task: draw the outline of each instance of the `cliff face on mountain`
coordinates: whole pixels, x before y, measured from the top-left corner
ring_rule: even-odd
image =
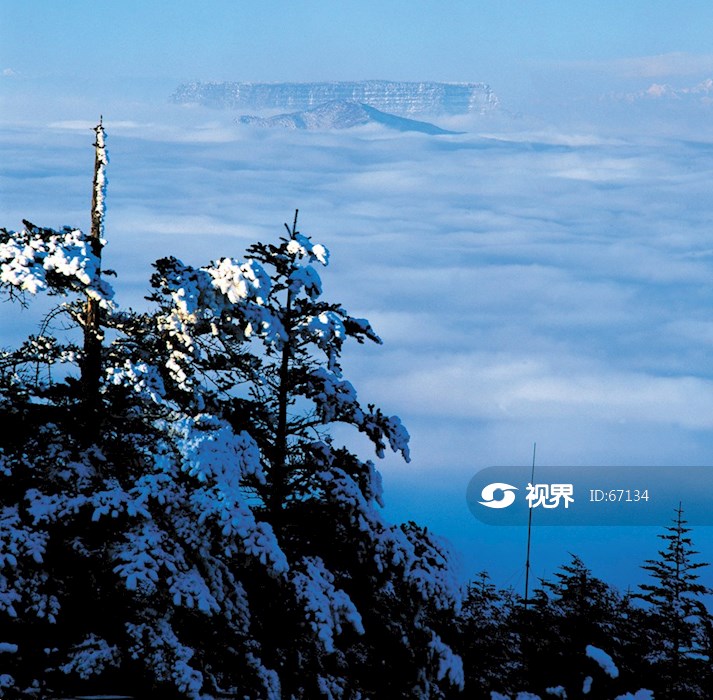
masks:
[[[173,102],[184,104],[199,104],[215,108],[234,109],[301,111],[314,108],[327,102],[346,101],[365,104],[387,113],[408,117],[419,115],[451,115],[473,113],[486,113],[498,107],[498,99],[487,84],[479,83],[396,82],[391,81],[360,81],[356,82],[284,83],[212,82],[192,82],[181,84],[171,97]]]

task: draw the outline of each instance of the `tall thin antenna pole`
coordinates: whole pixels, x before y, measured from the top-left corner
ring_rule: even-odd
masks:
[[[527,547],[525,571],[525,595],[524,604],[526,611],[529,604],[529,585],[530,563],[531,541],[532,515],[532,508],[529,508],[528,521]],[[535,478],[534,480],[536,453],[536,441],[533,445],[533,452],[531,478],[530,483],[534,486]]]

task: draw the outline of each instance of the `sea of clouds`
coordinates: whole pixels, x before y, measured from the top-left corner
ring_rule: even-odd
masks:
[[[142,306],[153,259],[170,254],[197,265],[224,255],[239,257],[251,242],[278,238],[299,207],[300,230],[329,247],[333,260],[323,276],[327,298],[342,302],[353,315],[368,317],[385,342],[382,347],[354,347],[346,353],[345,371],[363,399],[401,416],[412,435],[412,464],[390,457],[381,463],[388,511],[394,520],[414,519],[450,539],[464,578],[486,568],[500,585],[522,586],[526,537],[522,528],[486,526],[472,518],[465,501],[466,484],[477,470],[491,465],[528,464],[536,441],[538,463],[557,465],[710,465],[713,472],[713,133],[652,115],[645,119],[624,104],[607,123],[583,117],[575,124],[562,125],[508,116],[438,124],[466,131],[453,137],[398,133],[375,128],[310,133],[264,130],[234,124],[234,114],[163,104],[136,108],[126,104],[104,115],[110,159],[105,264],[118,272],[117,297],[126,306]],[[24,112],[4,117],[0,134],[0,225],[14,230],[24,217],[39,225],[89,227],[94,115],[66,109],[57,114]],[[549,575],[574,551],[597,573],[623,587],[643,580],[637,567],[658,550],[657,528],[539,528],[533,535],[533,574]],[[0,319],[0,344],[13,345],[34,326],[40,313],[3,304]],[[713,527],[692,533],[703,558],[713,560]],[[366,450],[360,439],[338,430],[339,437]]]

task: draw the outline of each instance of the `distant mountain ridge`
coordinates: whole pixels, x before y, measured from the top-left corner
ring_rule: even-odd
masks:
[[[401,116],[430,115],[452,115],[472,113],[484,114],[498,108],[498,98],[486,83],[403,82],[375,80],[367,81],[296,83],[206,82],[190,82],[180,85],[170,98],[173,102],[181,104],[199,104],[213,108],[298,111],[309,110],[325,103],[337,100],[365,104],[385,112]]]
[[[647,89],[634,93],[629,93],[622,98],[628,102],[636,102],[642,100],[673,101],[678,102],[696,102],[702,104],[713,104],[713,79],[709,78],[693,86],[689,87],[676,88],[668,84],[653,83]]]
[[[345,100],[333,100],[312,109],[269,117],[263,117],[247,115],[239,117],[237,121],[243,124],[265,127],[312,130],[327,129],[345,129],[372,124],[376,124],[400,131],[413,131],[435,135],[452,134],[457,133],[442,129],[430,123],[401,117],[383,112],[369,105]]]

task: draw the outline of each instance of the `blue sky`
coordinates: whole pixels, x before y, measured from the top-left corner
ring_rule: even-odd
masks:
[[[91,2],[87,0],[71,0],[67,2],[3,0],[0,4],[0,68],[29,78],[47,76],[73,77],[79,82],[87,79],[142,76],[176,80],[184,79],[303,80],[376,78],[416,80],[426,79],[497,82],[514,80],[520,72],[538,69],[543,63],[599,62],[617,71],[611,61],[676,53],[695,55],[711,54],[710,33],[713,26],[713,7],[709,2],[690,0],[684,4],[650,0],[583,2],[504,0],[485,2],[467,0],[396,2],[390,0],[350,2],[327,0],[242,2],[233,0]],[[686,69],[680,60],[677,70]]]
[[[388,508],[394,518],[414,518],[451,538],[467,573],[489,568],[499,584],[521,582],[524,539],[521,532],[478,525],[465,506],[465,489],[476,469],[496,464],[528,464],[536,440],[540,464],[713,464],[713,331],[712,134],[710,110],[683,106],[676,114],[620,105],[604,120],[599,94],[644,89],[655,81],[686,88],[713,76],[713,5],[709,2],[270,2],[27,2],[0,0],[0,225],[14,229],[24,217],[44,226],[87,225],[92,125],[103,112],[109,134],[108,261],[119,272],[118,290],[125,304],[141,304],[152,259],[171,253],[197,265],[222,255],[237,255],[256,239],[269,240],[299,206],[304,230],[332,249],[333,263],[324,276],[329,296],[373,321],[386,345],[349,352],[346,368],[363,398],[401,415],[413,436],[413,464],[406,466],[392,458],[383,463]],[[232,112],[180,109],[166,100],[182,80],[301,81],[362,78],[487,81],[506,106],[517,105],[522,119],[467,124],[467,134],[442,140],[413,135],[256,133],[235,128]],[[656,529],[619,528],[614,534],[583,528],[536,533],[535,575],[549,574],[573,552],[621,586],[641,580],[637,566],[657,551]],[[1,315],[0,338],[15,340],[32,325],[27,314]],[[704,528],[694,539],[709,561],[713,559],[713,528]]]

